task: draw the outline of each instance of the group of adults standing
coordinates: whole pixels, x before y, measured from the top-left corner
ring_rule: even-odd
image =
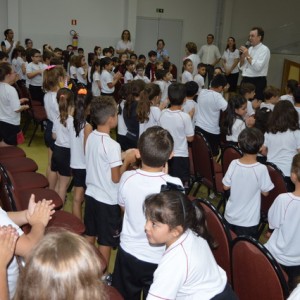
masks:
[[[231,37],[228,38],[226,48],[222,56],[217,46],[213,44],[214,40],[214,36],[211,34],[207,34],[207,44],[201,47],[198,53],[201,62],[206,65],[208,80],[209,83],[213,76],[215,66],[216,66],[219,62],[230,86],[229,88],[229,92],[236,91],[240,69],[242,73],[242,79],[241,84],[246,82],[253,83],[256,87],[256,98],[263,101],[263,91],[267,84],[267,78],[270,56],[270,49],[262,43],[264,38],[264,30],[259,27],[253,27],[250,31],[248,40],[246,44],[237,48],[235,38]],[[190,47],[189,42],[186,47]]]

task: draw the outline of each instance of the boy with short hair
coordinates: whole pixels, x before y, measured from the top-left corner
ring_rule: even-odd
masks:
[[[255,114],[255,110],[253,109],[259,109],[261,102],[256,100],[254,100],[255,94],[255,90],[256,88],[254,84],[246,82],[247,83],[242,83],[240,87],[240,92],[241,96],[247,100],[247,112],[246,116],[252,116]]]
[[[267,108],[273,111],[274,109],[275,104],[278,103],[280,95],[280,91],[279,89],[274,87],[275,86],[267,86],[264,90],[263,92],[265,100],[261,103],[260,108],[266,107]]]
[[[201,91],[203,87],[204,89],[205,81],[206,69],[206,65],[203,63],[199,63],[197,66],[197,71],[198,73],[194,76],[194,80],[198,85],[198,90],[197,94],[199,94]]]
[[[184,84],[178,83],[172,83],[168,89],[168,96],[170,103],[170,108],[163,110],[159,119],[159,123],[163,128],[168,130],[171,134],[174,140],[174,156],[169,162],[169,174],[180,178],[185,186],[188,187],[189,177],[189,161],[188,146],[187,142],[192,142],[194,138],[194,130],[191,118],[189,115],[181,110],[183,102],[186,96],[186,89]]]
[[[117,106],[115,101],[112,97],[106,96],[93,99],[91,106],[91,118],[93,122],[97,127],[88,137],[85,150],[86,156],[86,184],[87,188],[85,194],[86,203],[84,221],[86,228],[86,235],[88,240],[94,245],[96,237],[99,245],[99,249],[108,264],[112,247],[117,247],[119,243],[119,238],[121,227],[121,214],[120,209],[117,203],[117,195],[118,185],[121,175],[133,160],[134,156],[130,155],[130,151],[125,153],[123,166],[122,163],[120,145],[109,136],[111,130],[117,126]]]
[[[211,148],[213,156],[217,157],[219,153],[220,141],[220,128],[219,124],[220,116],[220,112],[226,110],[228,103],[221,94],[227,84],[227,81],[224,75],[217,75],[211,80],[211,89],[202,89],[201,93],[198,95],[197,104],[197,109],[195,115],[195,123],[196,125],[195,130],[201,132],[205,137]]]
[[[150,83],[150,81],[148,77],[144,75],[145,69],[145,65],[142,63],[138,63],[136,66],[136,73],[137,73],[135,77],[134,76],[134,80],[138,80],[138,79],[142,80],[146,83]]]
[[[163,254],[164,250],[164,246],[156,247],[149,245],[144,229],[145,219],[143,212],[143,205],[145,198],[151,194],[159,193],[164,185],[169,182],[182,187],[182,184],[179,178],[174,178],[167,174],[166,164],[168,160],[172,155],[174,143],[172,137],[168,131],[158,126],[153,126],[145,131],[141,136],[138,142],[138,149],[136,152],[136,156],[141,158],[142,164],[140,169],[125,172],[121,178],[118,196],[118,202],[122,209],[125,210],[122,230],[121,235],[121,242],[118,250],[113,277],[113,285],[118,289],[125,299],[140,299],[141,291],[143,291],[143,298],[146,299],[151,284],[153,280],[153,274]]]
[[[145,74],[150,80],[152,83],[155,79],[155,69],[157,58],[157,53],[155,51],[151,50],[148,54],[149,61],[147,65],[146,64]]]
[[[288,275],[290,289],[294,289],[297,284],[297,277],[300,278],[300,237],[299,233],[300,219],[300,155],[298,152],[293,159],[291,169],[291,179],[295,186],[295,191],[292,193],[285,193],[281,194],[276,198],[268,212],[269,228],[274,230],[270,238],[265,245],[265,246],[271,253]]]
[[[267,196],[270,190],[274,189],[274,185],[271,180],[266,166],[256,161],[257,154],[262,146],[264,141],[264,137],[260,130],[253,128],[245,128],[240,134],[238,138],[239,147],[240,147],[243,153],[243,157],[232,161],[222,181],[224,190],[230,190],[230,196],[226,205],[224,217],[230,228],[232,230],[238,235],[249,235],[255,238],[257,238],[260,216],[261,194]]]
[[[196,101],[194,101],[196,94],[197,96],[198,88],[198,84],[194,81],[189,81],[185,83],[186,91],[186,97],[182,106],[182,110],[188,114],[189,114],[192,120],[193,126],[194,128],[195,126],[194,116],[197,105]]]

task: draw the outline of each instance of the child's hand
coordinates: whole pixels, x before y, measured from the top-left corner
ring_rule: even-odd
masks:
[[[20,101],[21,105],[22,104],[29,101],[29,99],[27,98],[21,98]]]
[[[255,118],[253,116],[249,116],[245,118],[245,122],[248,128],[249,127],[254,127],[255,123]]]
[[[0,249],[0,269],[6,269],[7,266],[14,254],[17,238],[18,240],[18,234],[15,228],[14,228],[10,225],[8,226],[1,226],[0,229],[0,242],[1,246]]]
[[[126,164],[130,164],[135,162],[137,158],[136,153],[136,149],[129,149],[122,153],[122,154],[124,162],[125,163],[126,161]]]
[[[122,78],[122,73],[119,72],[119,71],[114,75],[114,79],[117,79],[118,80]]]
[[[252,102],[252,106],[254,110],[259,109],[262,101],[257,99],[254,99]]]
[[[48,223],[55,211],[54,210],[54,204],[52,204],[52,200],[47,200],[43,199],[43,200],[36,203],[34,202],[34,198],[33,196],[32,198],[33,194],[30,199],[31,203],[29,204],[29,208],[27,211],[27,217],[28,223],[32,226],[39,224],[39,223],[46,227]],[[33,198],[33,203],[32,201]]]

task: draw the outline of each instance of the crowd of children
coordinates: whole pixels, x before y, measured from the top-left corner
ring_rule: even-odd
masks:
[[[264,89],[264,102],[255,100],[255,85],[246,82],[233,94],[221,69],[217,67],[209,87],[205,88],[206,65],[194,59],[194,44],[189,42],[180,82],[176,82],[175,66],[167,60],[157,60],[157,51],[149,51],[147,65],[145,56],[132,53],[120,53],[118,58],[114,58],[114,49],[97,47],[89,55],[87,64],[83,51],[65,53],[58,48],[53,50],[46,44],[43,56],[38,49],[31,49],[26,63],[26,51],[19,45],[12,54],[12,64],[0,63],[0,70],[0,146],[17,144],[16,135],[20,131],[19,112],[29,107],[20,105],[26,100],[18,101],[10,86],[17,81],[13,72],[18,73],[18,83],[27,85],[32,98],[39,101],[45,108],[48,119],[45,125],[45,143],[48,149],[47,176],[50,188],[55,190],[64,201],[71,176],[73,177],[73,214],[84,221],[86,227],[85,238],[93,245],[97,242],[101,253],[108,264],[112,248],[118,248],[113,275],[105,274],[102,279],[113,284],[126,299],[170,299],[178,297],[200,299],[237,299],[227,282],[226,274],[217,264],[209,248],[214,246],[207,231],[202,210],[188,200],[184,194],[190,183],[190,173],[188,144],[193,141],[195,133],[200,132],[204,135],[216,160],[219,155],[221,142],[238,146],[243,152],[243,158],[232,161],[223,179],[224,190],[231,190],[224,212],[226,225],[238,235],[249,235],[257,238],[261,197],[274,188],[264,161],[275,163],[283,172],[289,193],[281,195],[275,200],[269,212],[270,229],[274,230],[266,246],[289,276],[290,288],[296,287],[296,279],[300,274],[300,264],[296,229],[299,198],[300,165],[299,161],[300,143],[300,88],[296,80],[287,81],[286,94],[281,96],[279,89],[269,85]],[[42,210],[45,220],[36,240],[40,239],[46,225],[53,212],[51,203],[46,201],[36,204],[31,200],[29,210],[19,217],[1,210],[1,225],[11,225],[22,235],[18,226],[28,222],[34,227],[36,214]],[[0,227],[0,234],[12,248],[17,243],[16,254],[26,256],[28,251],[20,251],[23,238],[16,239],[17,234],[13,229]],[[8,278],[11,294],[15,289],[17,274]],[[109,135],[117,126],[117,142]],[[14,98],[13,107],[5,102],[12,94]],[[35,257],[31,256],[28,262],[28,269],[32,268]],[[10,124],[13,115],[18,117],[18,124]],[[82,241],[66,236],[78,246]],[[35,255],[44,250],[45,245],[41,243]],[[19,287],[16,299],[26,292]],[[26,283],[29,271],[19,279]],[[81,207],[84,201],[85,205],[84,214]],[[95,290],[102,287],[95,284]],[[0,269],[6,267],[3,262]]]

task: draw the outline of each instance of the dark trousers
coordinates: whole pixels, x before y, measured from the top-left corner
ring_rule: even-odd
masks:
[[[31,99],[37,101],[41,102],[42,105],[44,105],[44,93],[41,86],[37,86],[29,85],[29,89],[31,97]]]
[[[119,247],[116,259],[113,277],[112,285],[121,293],[125,300],[141,300],[141,292],[143,292],[143,299],[146,299],[151,285],[153,281],[153,274],[157,267],[157,264],[154,264],[142,261],[138,259],[132,255],[126,252],[120,247]]]
[[[226,75],[227,82],[229,85],[228,93],[229,92],[236,92],[238,79],[239,75],[239,72],[231,74],[227,76]]]
[[[264,100],[264,97],[263,92],[267,85],[267,80],[265,76],[260,76],[262,77],[243,77],[242,82],[241,80],[241,85],[244,83],[250,83],[254,84],[256,88],[255,93],[256,93],[255,98],[257,98],[259,100]]]

